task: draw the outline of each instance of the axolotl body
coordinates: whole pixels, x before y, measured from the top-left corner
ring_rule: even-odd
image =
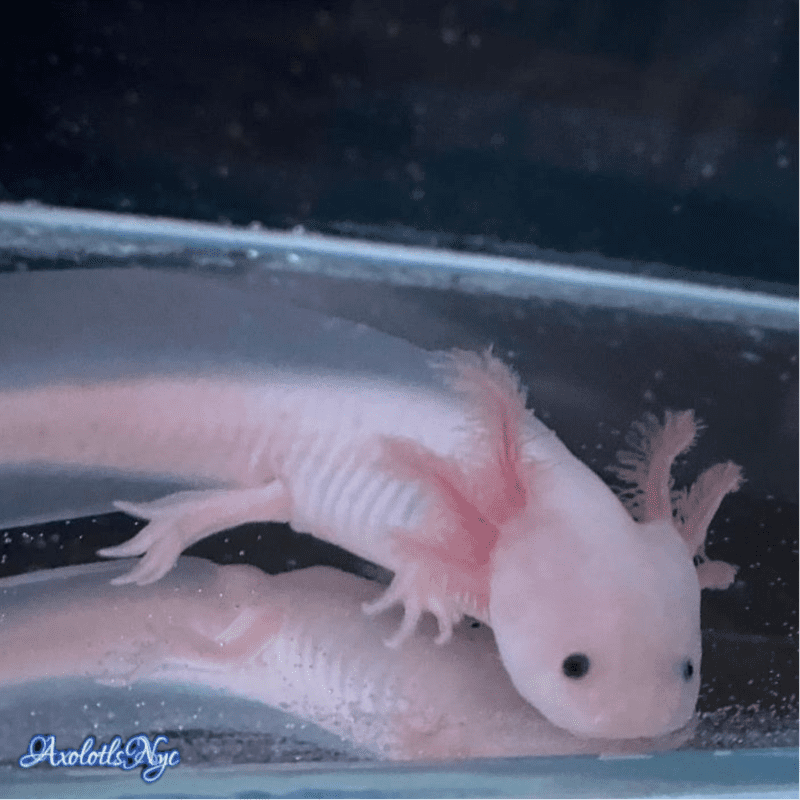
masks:
[[[526,408],[525,394],[512,370],[490,352],[429,353],[377,331],[321,316],[206,278],[140,270],[1,276],[5,339],[26,342],[2,355],[9,363],[0,393],[0,463],[6,467],[162,478],[194,487],[145,503],[115,502],[116,507],[149,521],[129,543],[99,551],[103,556],[142,556],[135,568],[115,582],[147,584],[166,575],[186,547],[215,532],[251,521],[283,521],[394,571],[394,579],[382,597],[364,607],[371,614],[402,603],[405,617],[388,645],[398,646],[413,633],[423,612],[435,614],[441,645],[464,614],[491,624],[503,663],[517,691],[556,725],[578,735],[613,738],[656,736],[682,727],[692,716],[700,687],[700,589],[727,587],[736,570],[704,558],[706,530],[724,495],[740,486],[741,470],[731,462],[708,468],[689,491],[675,492],[670,475],[674,459],[691,446],[699,429],[692,412],[666,413],[663,423],[651,417],[635,426],[617,472],[630,488],[622,500]],[[80,325],[52,327],[66,296],[74,300]],[[66,359],[52,352],[55,340]]]
[[[693,726],[653,739],[600,739],[575,736],[549,723],[517,694],[501,664],[488,626],[457,625],[447,647],[436,647],[431,640],[432,619],[425,619],[400,649],[390,650],[380,640],[397,622],[397,610],[369,619],[359,609],[380,590],[375,582],[327,567],[314,567],[271,576],[251,565],[220,565],[185,555],[162,580],[146,586],[111,586],[109,581],[131,566],[125,560],[51,569],[0,579],[0,702],[6,711],[15,705],[30,708],[24,698],[59,690],[53,681],[94,681],[128,691],[143,684],[211,689],[227,697],[240,697],[282,710],[300,721],[313,723],[383,759],[444,759],[590,753],[627,754],[678,747],[691,735]],[[25,722],[28,726],[41,724],[38,716]],[[277,727],[276,734],[284,736],[290,731]]]

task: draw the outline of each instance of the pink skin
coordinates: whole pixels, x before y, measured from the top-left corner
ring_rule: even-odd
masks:
[[[216,698],[205,695],[201,704],[224,707],[226,697],[242,697],[287,711],[300,720],[316,724],[383,759],[436,759],[589,753],[633,753],[679,746],[691,733],[690,729],[654,740],[608,740],[579,738],[551,724],[518,695],[501,666],[490,629],[459,625],[447,647],[435,647],[430,640],[432,621],[428,618],[399,651],[385,648],[380,640],[397,622],[397,613],[370,619],[359,613],[362,602],[374,596],[378,587],[371,581],[322,566],[271,576],[249,565],[219,566],[199,558],[183,557],[163,580],[147,586],[110,586],[109,579],[131,565],[115,562],[45,570],[0,581],[0,693],[6,701],[25,682],[82,676],[126,691],[139,682],[186,687],[205,687],[225,693]],[[21,737],[37,734],[35,717]],[[303,739],[314,735],[306,727]]]
[[[519,693],[556,723],[577,734],[621,738],[665,733],[685,724],[694,709],[699,675],[699,591],[706,586],[720,589],[732,580],[734,568],[705,560],[695,573],[692,556],[703,562],[707,527],[725,493],[738,487],[741,471],[732,464],[708,469],[688,492],[672,492],[670,474],[673,459],[690,446],[698,429],[690,412],[668,413],[663,426],[652,418],[638,424],[617,474],[633,486],[626,499],[631,511],[528,410],[517,378],[496,357],[456,351],[438,359],[446,381],[443,389],[412,389],[383,380],[320,379],[309,374],[268,372],[246,377],[161,378],[40,388],[0,394],[0,449],[6,462],[42,462],[174,475],[217,484],[223,488],[179,493],[149,504],[118,503],[116,507],[150,521],[130,542],[100,552],[110,557],[143,555],[134,570],[113,582],[148,584],[167,574],[185,547],[224,528],[255,520],[285,521],[392,569],[396,577],[384,596],[364,607],[372,615],[399,603],[405,607],[403,622],[387,643],[396,646],[411,637],[423,612],[435,614],[442,644],[465,613],[492,625],[506,669]],[[588,656],[592,665],[584,679],[564,676],[563,660],[576,653]],[[691,675],[684,679],[683,665],[691,661]]]
[[[394,643],[415,623],[425,592],[440,624],[440,640],[446,639],[449,624],[467,604],[478,617],[488,613],[506,669],[520,694],[555,723],[579,735],[617,737],[652,736],[684,726],[694,713],[700,682],[700,588],[726,588],[735,576],[735,568],[721,562],[706,562],[703,547],[708,526],[724,496],[740,487],[742,470],[730,463],[709,468],[689,491],[672,492],[671,468],[675,458],[692,446],[699,428],[691,412],[667,413],[663,427],[652,417],[636,424],[627,442],[635,449],[621,453],[617,476],[633,486],[626,494],[630,514],[595,474],[565,451],[560,459],[552,442],[546,459],[526,458],[524,397],[509,372],[487,354],[482,365],[472,353],[455,355],[456,385],[471,396],[477,411],[473,420],[482,440],[474,450],[483,455],[467,475],[459,465],[441,459],[408,442],[391,442],[387,453],[393,467],[432,486],[439,496],[421,532],[396,534],[397,545],[409,561],[426,564],[426,578],[403,590],[415,600]],[[583,677],[564,675],[563,660],[575,653],[587,656],[591,667]],[[435,588],[461,599],[461,606],[444,606]],[[371,612],[404,599],[390,590]],[[693,557],[702,562],[695,571]]]

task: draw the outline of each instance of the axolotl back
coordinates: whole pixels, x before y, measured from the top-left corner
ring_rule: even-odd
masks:
[[[231,332],[254,297],[195,277],[110,273],[103,276],[108,285],[72,276],[57,279],[81,287],[80,300],[105,308],[112,293],[128,298],[133,287],[150,313],[141,335],[134,320],[126,325],[125,365],[105,377],[71,348],[77,378],[26,362],[0,396],[0,462],[172,478],[196,488],[147,503],[118,502],[117,507],[150,521],[130,542],[100,552],[110,556],[143,556],[134,571],[114,582],[152,583],[173,567],[182,549],[217,531],[250,521],[284,521],[395,571],[385,595],[364,609],[373,614],[401,602],[406,614],[390,645],[398,646],[412,633],[422,612],[434,613],[444,645],[458,619],[467,614],[492,625],[503,662],[518,692],[554,723],[581,735],[612,738],[655,736],[684,726],[691,718],[700,686],[700,589],[728,586],[735,569],[704,558],[706,530],[723,497],[741,483],[740,469],[729,462],[706,469],[690,490],[674,491],[670,474],[674,459],[692,445],[699,428],[690,411],[636,423],[616,473],[629,489],[619,498],[529,411],[516,375],[490,352],[431,355],[409,344],[341,321],[335,327],[299,311],[285,351],[270,352],[273,340],[287,341],[286,327],[271,331],[286,309],[265,303],[247,320],[246,345],[264,341],[264,354],[247,352],[247,369],[231,370],[229,360],[243,357]],[[225,294],[204,336],[220,330],[226,358],[152,361],[179,311],[197,322],[197,307]],[[370,376],[320,361],[317,340],[345,362],[348,347],[385,366]],[[120,320],[101,318],[79,334],[105,344],[120,337]],[[155,318],[160,299],[181,290],[186,308],[167,307],[163,324]],[[42,292],[24,313],[35,339]],[[394,376],[390,365],[401,357],[414,381]],[[303,362],[293,355],[298,339],[318,361]],[[137,339],[149,342],[142,358],[136,356]],[[223,318],[229,305],[234,311],[230,325]]]

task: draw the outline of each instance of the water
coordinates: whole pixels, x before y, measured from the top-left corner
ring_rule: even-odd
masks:
[[[142,263],[215,272],[237,285],[274,286],[298,304],[365,323],[429,349],[494,345],[495,352],[511,361],[530,390],[530,405],[569,447],[600,474],[612,462],[630,422],[649,410],[694,408],[708,428],[677,469],[677,486],[689,483],[705,467],[728,458],[744,466],[747,484],[724,502],[709,532],[708,555],[741,566],[735,584],[726,592],[703,592],[704,655],[698,727],[683,751],[634,760],[604,761],[595,758],[519,759],[409,768],[365,762],[370,756],[320,730],[254,704],[185,690],[168,695],[139,685],[127,689],[56,683],[1,700],[0,761],[5,791],[29,795],[138,793],[145,790],[139,779],[41,768],[25,774],[13,766],[26,742],[21,729],[110,736],[127,728],[169,733],[170,745],[181,749],[182,765],[156,784],[156,793],[321,796],[397,793],[408,796],[607,795],[781,796],[797,785],[797,303],[789,297],[635,278],[595,266],[586,271],[326,240],[124,218],[120,224],[78,213],[69,219],[37,208],[0,208],[0,263],[33,269]],[[119,513],[14,529],[0,534],[0,575],[95,560],[95,549],[128,539],[141,524]],[[276,525],[248,525],[208,539],[188,551],[223,563],[246,561],[273,573],[323,562],[386,582],[389,574],[334,547]]]

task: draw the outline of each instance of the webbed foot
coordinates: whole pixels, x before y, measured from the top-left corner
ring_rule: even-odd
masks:
[[[141,503],[115,502],[115,507],[132,516],[149,521],[132,539],[119,545],[102,549],[97,551],[99,556],[116,558],[136,556],[143,556],[132,570],[111,580],[112,585],[123,585],[133,583],[140,585],[146,585],[157,581],[173,568],[183,550],[197,539],[196,532],[186,528],[185,509],[179,504],[175,507],[158,507],[158,503]]]
[[[387,590],[374,601],[362,604],[362,611],[369,616],[378,614],[397,604],[402,604],[404,608],[403,620],[397,631],[384,642],[389,648],[397,648],[414,633],[420,618],[425,611],[430,612],[436,617],[439,632],[435,640],[436,645],[442,645],[451,638],[453,626],[459,622],[463,614],[457,603],[446,595],[442,588],[431,578],[422,574],[418,568],[413,567],[398,572]]]
[[[131,571],[114,579],[111,583],[118,585],[133,583],[144,585],[157,581],[173,568],[179,556],[186,548],[212,534],[244,523],[256,521],[286,521],[290,500],[288,493],[280,482],[276,480],[262,486],[234,489],[180,492],[153,502],[143,503],[116,502],[115,507],[133,516],[147,520],[148,524],[128,542],[99,550],[98,555],[112,558],[143,556]]]

